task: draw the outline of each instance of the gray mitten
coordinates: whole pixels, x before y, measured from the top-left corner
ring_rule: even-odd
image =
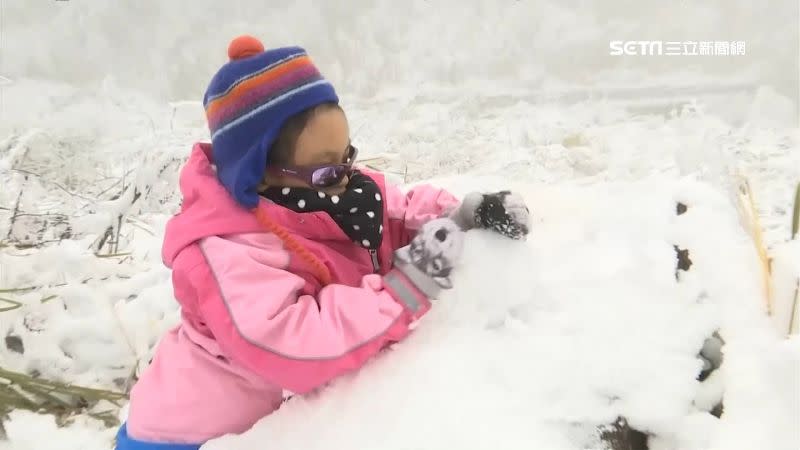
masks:
[[[464,233],[454,221],[448,218],[439,218],[424,224],[408,246],[398,249],[395,253],[395,267],[402,271],[414,284],[430,298],[435,298],[441,288],[447,289],[452,288],[451,273],[463,249]]]
[[[467,195],[460,206],[449,216],[464,230],[475,228],[481,228],[491,230],[510,238],[519,240],[524,238],[528,235],[530,228],[530,222],[529,211],[522,197],[509,191],[501,191],[496,193],[486,194],[474,192]]]

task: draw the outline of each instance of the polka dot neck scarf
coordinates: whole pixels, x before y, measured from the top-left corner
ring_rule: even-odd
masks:
[[[357,171],[353,171],[345,192],[339,195],[327,195],[322,192],[308,188],[270,187],[261,192],[261,195],[277,204],[296,212],[314,212],[323,211],[329,214],[346,235],[358,245],[367,249],[376,250],[380,247],[382,241],[383,227],[383,200],[378,185],[369,177]]]

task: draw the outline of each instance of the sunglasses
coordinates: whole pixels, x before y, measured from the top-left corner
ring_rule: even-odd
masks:
[[[296,179],[316,188],[325,188],[337,185],[347,176],[351,174],[353,170],[353,164],[357,157],[358,151],[353,145],[349,145],[347,151],[347,155],[344,163],[306,166],[271,166],[267,167],[267,172],[274,176],[283,176]]]

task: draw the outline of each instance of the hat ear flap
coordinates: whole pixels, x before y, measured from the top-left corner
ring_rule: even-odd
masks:
[[[268,133],[263,136],[258,143],[260,154],[263,159],[261,167],[265,169],[268,165],[270,157],[270,153],[279,133],[280,133],[280,128],[273,133]]]

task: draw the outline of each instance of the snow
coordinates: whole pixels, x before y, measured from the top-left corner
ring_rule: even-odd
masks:
[[[775,300],[773,307],[773,313],[771,317],[777,329],[789,334],[796,334],[800,328],[800,304],[794,303],[795,299],[800,293],[798,273],[800,273],[800,240],[792,240],[775,246],[772,252],[771,268]]]
[[[797,393],[798,353],[774,332],[762,311],[761,286],[753,247],[743,234],[727,198],[708,185],[691,180],[657,177],[640,181],[587,186],[519,186],[537,218],[532,237],[525,245],[480,231],[469,232],[462,267],[454,274],[455,289],[441,298],[410,339],[398,345],[356,375],[337,382],[315,397],[294,398],[243,436],[221,438],[204,446],[208,449],[255,448],[266,442],[277,447],[326,448],[542,448],[561,449],[601,448],[591,430],[624,415],[638,429],[657,435],[660,448],[707,449],[797,448],[796,430],[791,426],[800,412],[789,393]],[[703,364],[695,355],[716,329],[726,338],[725,365],[720,375],[725,391],[725,420],[702,413],[713,407],[695,378]],[[675,283],[675,243],[691,249],[692,268]],[[677,198],[690,205],[684,216],[674,214]],[[485,182],[471,179],[462,186],[469,190]]]
[[[11,414],[11,420],[7,421],[5,426],[9,441],[0,441],[0,449],[4,450],[43,449],[54,450],[107,449],[111,448],[115,430],[105,429],[102,424],[91,419],[79,417],[75,423],[68,427],[58,427],[52,416],[40,415],[24,411],[16,411]]]
[[[173,1],[143,7],[132,1],[104,5],[81,2],[0,2],[0,239],[45,247],[0,246],[0,297],[23,303],[19,309],[0,313],[0,335],[21,338],[23,355],[0,344],[0,367],[97,388],[126,390],[146,365],[160,335],[180,319],[160,252],[164,222],[178,208],[177,172],[192,143],[208,136],[199,99],[231,36],[256,32],[268,46],[301,42],[339,88],[361,159],[405,186],[429,180],[462,195],[474,189],[514,189],[528,201],[534,220],[531,238],[523,244],[471,231],[455,285],[408,338],[356,373],[309,398],[296,397],[244,434],[208,443],[205,448],[376,448],[497,448],[600,449],[596,428],[624,415],[633,426],[656,435],[648,443],[653,450],[800,449],[800,337],[787,337],[794,291],[800,272],[800,249],[789,233],[791,206],[800,173],[797,84],[797,2],[781,1],[762,9],[745,0],[654,5],[625,2],[455,2],[254,2]],[[114,432],[84,415],[61,429],[51,417],[15,411],[3,422],[8,438],[0,448],[108,449]],[[747,40],[748,55],[728,58],[608,57],[608,40]],[[730,173],[746,174],[753,189],[774,272],[774,316],[766,317],[757,254],[737,215]],[[703,363],[695,356],[715,329],[724,337],[724,365],[701,384],[694,380]],[[675,245],[689,250],[693,265],[675,281]],[[120,239],[114,252],[97,240],[109,226]],[[720,420],[707,413],[723,397],[725,409]],[[676,201],[690,205],[685,215],[675,215]]]

